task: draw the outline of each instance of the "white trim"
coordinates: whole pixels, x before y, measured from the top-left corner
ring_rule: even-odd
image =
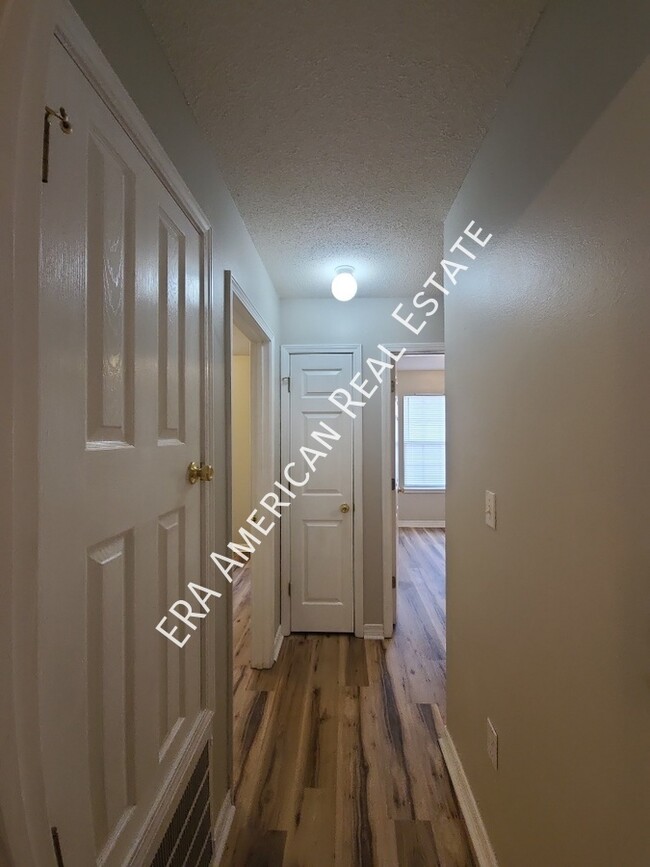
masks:
[[[276,634],[273,650],[273,657],[274,663],[278,659],[281,648],[283,642],[284,636],[281,625],[279,625]]]
[[[223,801],[213,828],[213,842],[214,850],[212,863],[212,867],[217,867],[221,862],[235,814],[235,806],[232,800],[232,795],[229,789]]]
[[[291,635],[291,602],[289,594],[290,571],[290,534],[289,521],[280,521],[280,604],[281,608],[280,617],[280,624],[284,636]],[[290,453],[290,443],[288,418],[290,409],[289,384],[290,357],[286,349],[282,345],[280,361],[280,440],[281,466],[284,467]]]
[[[226,398],[226,443],[227,533],[229,542],[238,530],[232,523],[232,420],[231,416],[232,330],[234,322],[251,342],[251,485],[253,509],[262,496],[272,489],[276,457],[275,430],[274,371],[275,343],[273,333],[230,271],[225,270],[225,342]],[[267,537],[261,536],[261,544],[251,562],[251,667],[256,668],[271,668],[274,662],[276,611],[276,530]],[[231,631],[232,611],[229,611],[229,631]],[[232,656],[232,635],[228,652]]]
[[[391,486],[391,450],[394,446],[391,434],[391,415],[393,411],[393,403],[391,399],[391,378],[382,379],[380,387],[381,411],[381,484],[383,598],[384,631],[387,638],[392,636],[394,619],[393,588],[393,562],[392,541],[396,532],[396,518],[393,505],[393,492]],[[444,343],[440,342],[404,344],[387,343],[385,347],[395,353],[405,348],[407,354],[444,354]]]
[[[170,818],[180,799],[199,757],[209,738],[213,720],[213,712],[205,709],[197,718],[196,722],[174,764],[167,775],[144,822],[139,829],[124,863],[131,865],[145,865],[151,862],[168,826]]]
[[[249,336],[247,332],[252,326],[253,330],[253,336],[248,338],[253,342],[270,342],[274,340],[274,336],[272,330],[255,306],[247,294],[238,282],[233,276],[231,271],[227,270],[225,272],[226,278],[231,280],[236,305],[241,306],[238,318],[246,318],[245,314],[252,321],[248,327],[244,320],[243,328],[245,336]],[[245,311],[244,317],[240,315]]]
[[[380,457],[380,479],[382,532],[381,536],[382,556],[382,583],[384,632],[386,639],[393,636],[395,614],[393,580],[393,560],[396,532],[394,524],[394,510],[398,492],[393,490],[392,483],[394,439],[393,423],[394,403],[391,387],[392,377],[381,381],[380,390],[381,434]]]
[[[375,640],[384,638],[384,626],[382,622],[378,624],[365,624],[363,638],[367,640]]]
[[[467,829],[478,867],[499,867],[477,804],[473,794],[458,753],[448,728],[443,724],[442,730],[439,736],[439,743]]]
[[[398,527],[403,528],[438,528],[445,529],[445,520],[398,520]]]
[[[354,452],[353,473],[354,506],[353,515],[354,526],[353,531],[354,632],[357,637],[363,637],[364,632],[363,613],[363,596],[364,586],[363,561],[363,448],[362,413],[353,422],[353,448]],[[281,463],[283,467],[290,458],[289,425],[290,400],[287,380],[289,375],[291,354],[323,353],[344,353],[351,354],[355,373],[362,370],[362,348],[360,344],[288,344],[281,347],[281,362],[280,366],[281,386]],[[284,636],[291,633],[290,599],[288,588],[290,577],[290,521],[281,521],[281,623]]]

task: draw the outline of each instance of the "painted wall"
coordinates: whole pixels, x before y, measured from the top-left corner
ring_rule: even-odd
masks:
[[[445,492],[399,492],[398,497],[398,518],[400,523],[415,521],[433,521],[439,525],[445,521]],[[441,370],[418,371],[410,370],[398,371],[397,384],[397,394],[402,397],[406,394],[445,394],[445,373]]]
[[[138,3],[127,0],[100,3],[95,0],[73,0],[74,6],[154,132],[208,218],[213,229],[213,272],[217,301],[214,317],[216,347],[224,347],[222,288],[225,268],[230,270],[275,334],[278,330],[278,304],[275,290],[215,163],[210,147],[197,126],[168,64]],[[222,481],[225,477],[225,356],[214,372],[214,405],[216,432],[216,453],[210,457],[216,471],[214,485],[219,486],[217,518],[217,538],[221,540],[221,551],[226,548],[226,491]],[[215,782],[217,802],[221,800],[227,789],[227,756],[228,706],[225,700],[216,707],[216,730],[223,734],[212,745],[219,769]],[[225,604],[215,606],[211,616],[216,618],[217,647],[216,660],[217,694],[225,695],[230,658],[227,652],[228,610]]]
[[[281,299],[280,306],[281,321],[280,337],[282,344],[330,344],[361,343],[364,362],[367,357],[378,357],[377,343],[397,344],[423,342],[443,342],[443,320],[441,308],[430,320],[418,337],[390,316],[398,301],[394,299],[370,299],[356,298],[346,304],[329,299]],[[383,622],[383,603],[381,541],[381,420],[379,392],[376,392],[363,409],[363,492],[364,540],[364,621],[375,624]],[[411,309],[409,297],[404,299],[403,316]],[[413,287],[414,294],[420,287]]]
[[[253,507],[251,483],[251,372],[249,355],[237,355],[233,357],[232,382],[232,451],[233,481],[232,498],[234,531],[244,524]]]
[[[471,219],[495,234],[479,264],[450,292],[445,311],[448,411],[448,724],[502,867],[646,867],[650,862],[650,537],[648,530],[650,479],[649,323],[650,226],[650,60],[650,6],[644,2],[550,2],[446,222],[446,250]],[[499,734],[499,770],[493,771],[486,753],[486,719],[489,715]],[[497,492],[497,532],[484,525],[484,490]]]

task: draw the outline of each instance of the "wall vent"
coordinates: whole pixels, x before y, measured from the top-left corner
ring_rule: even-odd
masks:
[[[209,758],[207,743],[193,772],[150,867],[209,867],[213,857],[213,843],[211,831]]]

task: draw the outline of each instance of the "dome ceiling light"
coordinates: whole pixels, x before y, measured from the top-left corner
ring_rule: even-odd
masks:
[[[332,281],[331,290],[334,297],[338,300],[343,302],[351,300],[356,294],[357,290],[357,282],[354,276],[354,268],[349,266],[336,267],[336,274]]]

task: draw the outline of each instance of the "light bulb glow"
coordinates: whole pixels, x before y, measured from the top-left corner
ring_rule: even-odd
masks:
[[[331,287],[332,294],[337,300],[345,302],[351,300],[355,295],[357,291],[357,282],[353,275],[352,269],[337,269],[337,273],[332,282]]]

